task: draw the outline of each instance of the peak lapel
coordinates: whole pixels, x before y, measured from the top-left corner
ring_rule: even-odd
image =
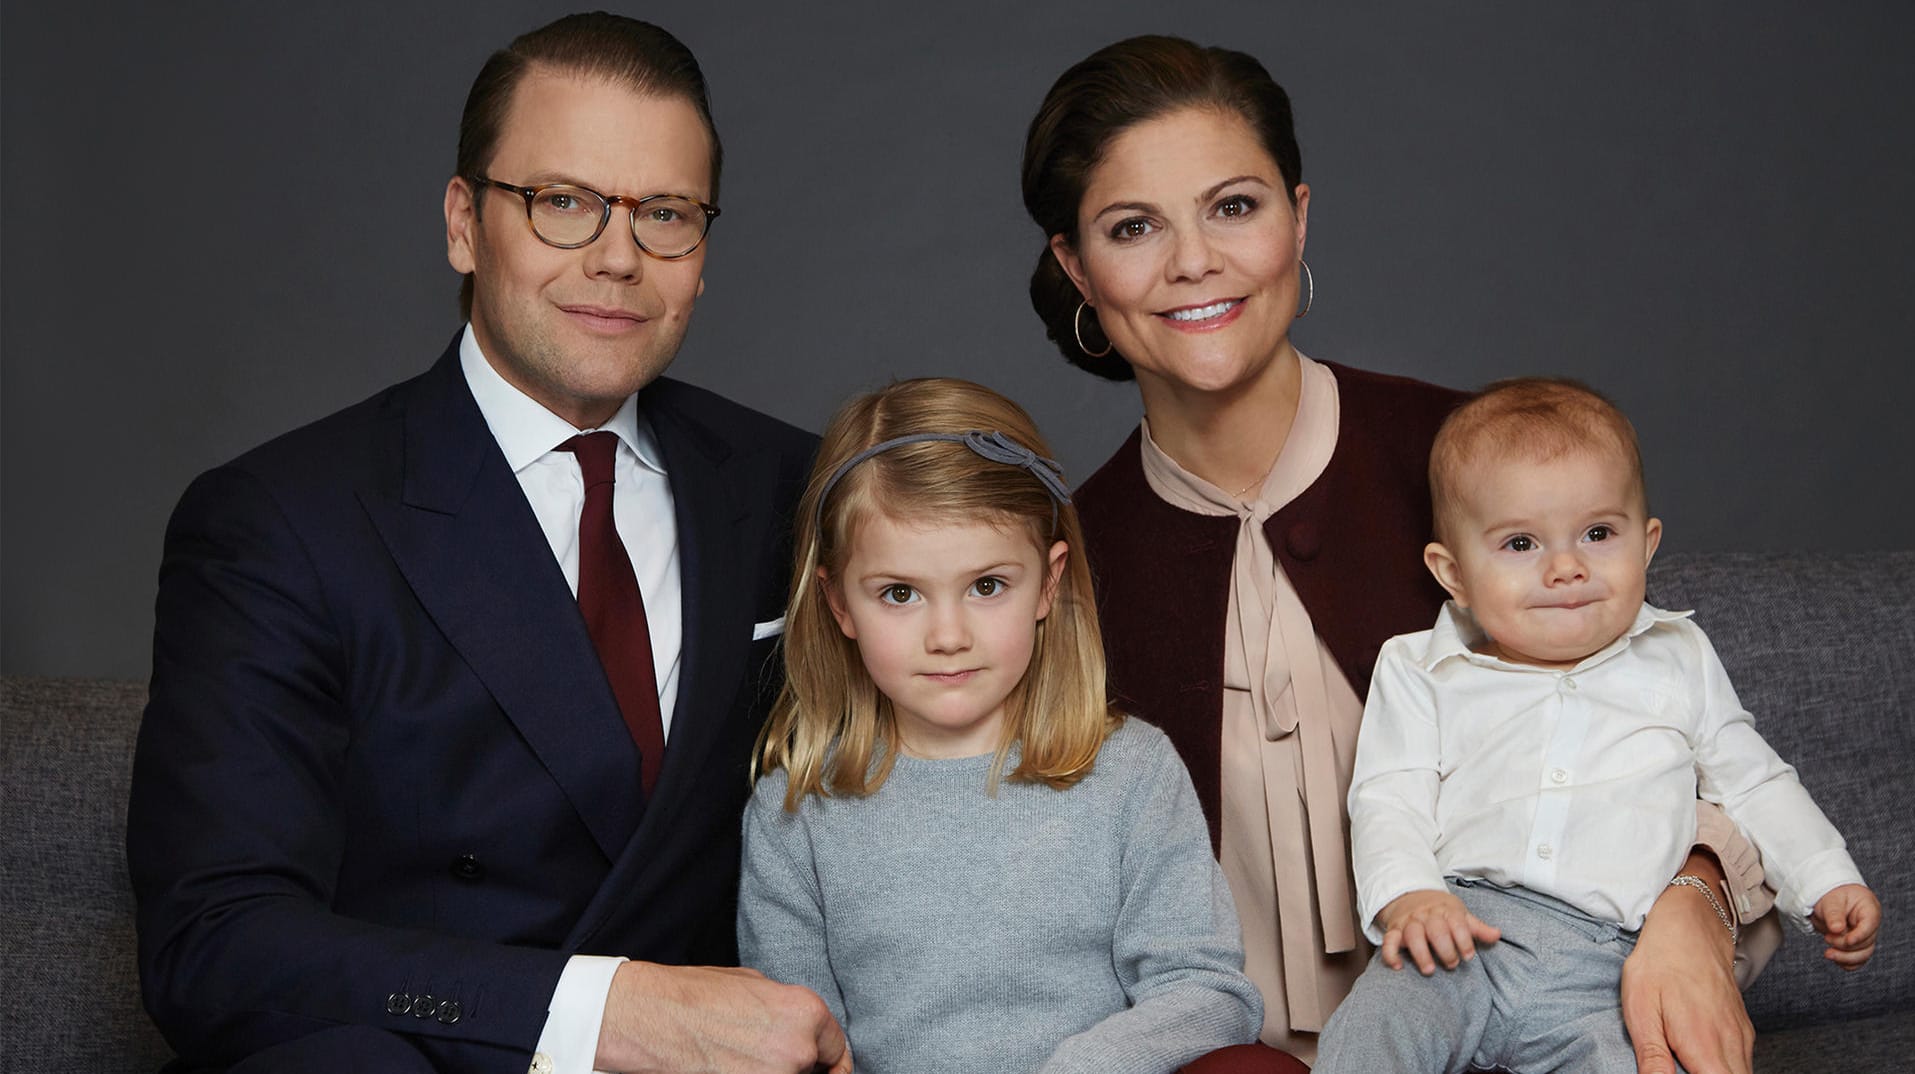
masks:
[[[486,687],[572,803],[608,860],[616,861],[626,847],[642,813],[637,756],[572,595],[516,479],[508,467],[464,381],[455,345],[420,381],[406,412],[404,493],[399,503],[362,494],[361,500],[422,606]]]
[[[645,904],[670,877],[651,866],[693,851],[674,842],[675,834],[692,825],[685,819],[699,809],[732,809],[731,832],[736,833],[736,808],[743,795],[743,757],[735,767],[713,759],[714,751],[736,742],[739,694],[755,683],[750,661],[755,597],[744,578],[748,539],[763,540],[765,535],[749,532],[751,483],[744,457],[734,455],[729,445],[670,407],[658,385],[640,396],[662,454],[673,493],[681,572],[683,635],[679,687],[663,770],[635,837],[567,941],[585,947],[608,921]],[[719,785],[721,773],[731,774],[736,767],[738,785]]]

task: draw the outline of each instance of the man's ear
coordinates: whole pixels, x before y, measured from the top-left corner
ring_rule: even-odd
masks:
[[[1469,608],[1469,601],[1456,559],[1443,543],[1431,541],[1424,550],[1424,562],[1429,571],[1460,607]]]
[[[823,567],[818,567],[816,573],[816,581],[841,632],[850,640],[856,640],[857,635],[854,621],[850,617],[842,593]]]
[[[1047,572],[1036,618],[1040,621],[1048,617],[1053,607],[1063,571],[1068,561],[1069,549],[1067,542],[1059,540],[1053,543],[1048,553]]]
[[[456,272],[467,275],[474,273],[476,261],[477,221],[475,191],[467,180],[461,177],[454,177],[448,181],[444,202],[444,211],[447,233],[447,259]]]

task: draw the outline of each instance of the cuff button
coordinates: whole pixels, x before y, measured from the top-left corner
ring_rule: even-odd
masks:
[[[413,997],[403,992],[396,992],[389,995],[386,1002],[386,1009],[389,1014],[402,1016],[410,1012],[412,1005]]]
[[[412,1005],[412,1013],[414,1017],[424,1019],[433,1017],[439,1002],[436,997],[429,994],[417,996]]]
[[[447,1025],[453,1025],[460,1021],[462,1014],[462,1008],[457,1001],[448,999],[441,1002],[438,1006],[435,1017],[438,1022]]]

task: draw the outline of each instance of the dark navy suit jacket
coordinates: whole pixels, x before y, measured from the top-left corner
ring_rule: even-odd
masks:
[[[787,592],[790,519],[816,439],[700,389],[662,378],[639,395],[664,457],[674,498],[684,600],[680,688],[663,772],[650,802],[637,789],[638,759],[565,579],[462,378],[455,344],[428,372],[200,476],[185,493],[168,529],[160,580],[151,696],[139,737],[128,823],[128,858],[138,905],[141,972],[148,1010],[187,1064],[217,1066],[318,1030],[354,1026],[400,1033],[441,1069],[524,1071],[560,971],[570,953],[617,954],[666,963],[732,963],[739,829],[750,749],[780,675],[773,639],[753,641],[753,624],[778,618]]]

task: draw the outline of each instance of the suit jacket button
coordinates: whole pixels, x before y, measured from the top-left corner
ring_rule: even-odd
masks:
[[[429,994],[417,996],[413,1004],[411,1012],[415,1018],[425,1019],[433,1017],[439,1002],[436,998]]]
[[[402,1016],[410,1012],[412,1005],[413,997],[403,992],[396,992],[389,995],[386,1002],[386,1009],[389,1014]]]
[[[448,999],[441,1002],[438,1007],[436,1014],[436,1018],[440,1023],[448,1025],[456,1024],[462,1016],[462,1009],[456,1001]]]
[[[486,872],[485,866],[475,854],[467,853],[455,859],[450,868],[451,875],[462,881],[477,883],[485,878]]]

